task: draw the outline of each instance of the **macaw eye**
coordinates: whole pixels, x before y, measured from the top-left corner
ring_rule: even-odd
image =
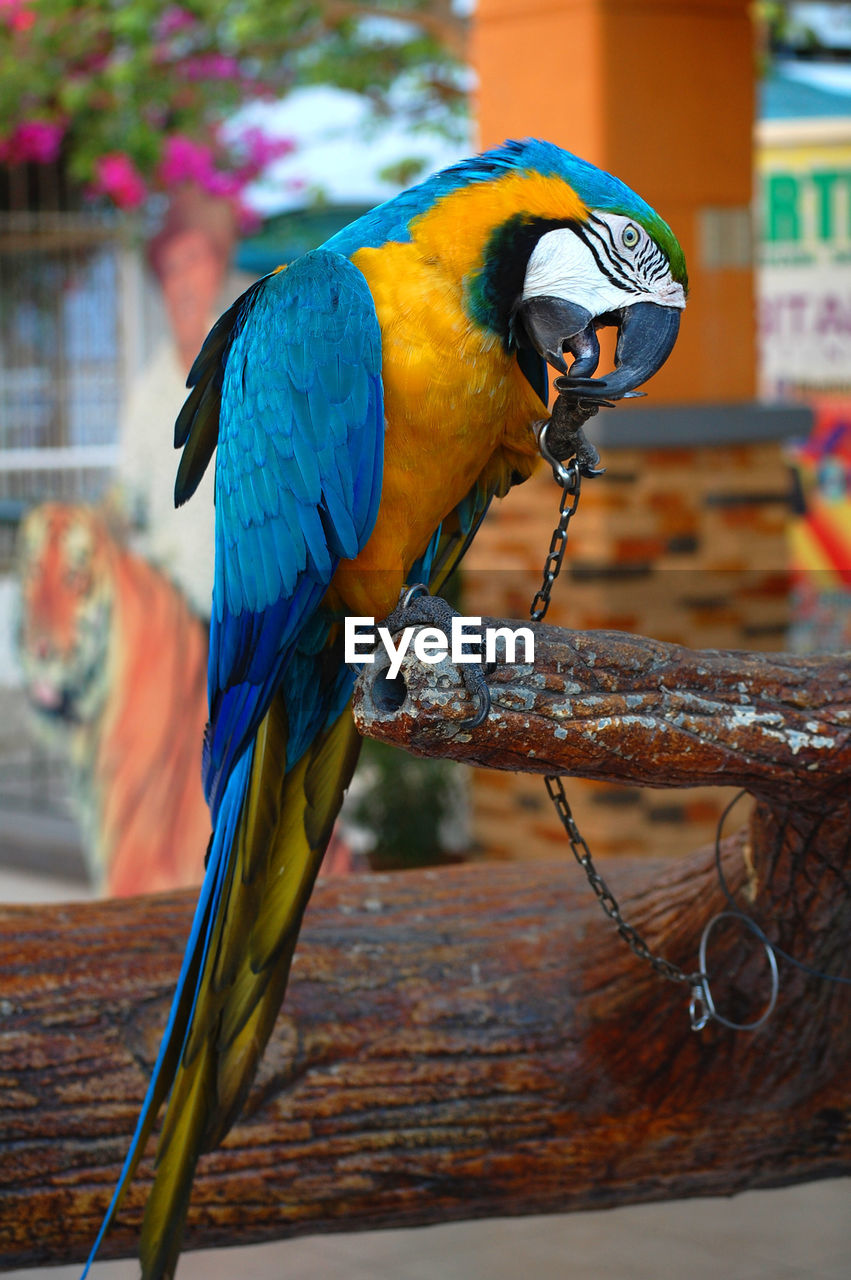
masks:
[[[628,224],[624,229],[622,233],[622,242],[625,247],[630,248],[634,248],[638,243],[640,238],[638,229],[632,224]]]

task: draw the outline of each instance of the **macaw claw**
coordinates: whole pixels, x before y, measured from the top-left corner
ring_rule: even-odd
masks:
[[[398,603],[384,623],[392,635],[411,625],[426,625],[438,627],[449,638],[452,620],[460,615],[441,597],[431,595],[424,583],[418,583],[402,589]],[[491,698],[485,675],[485,667],[479,662],[466,662],[459,669],[464,685],[478,706],[474,715],[460,723],[461,729],[470,730],[479,727],[487,718],[491,709]]]
[[[605,469],[599,466],[600,460],[598,451],[586,437],[583,428],[586,422],[598,413],[600,407],[605,406],[607,401],[585,401],[569,375],[557,378],[554,384],[558,393],[550,418],[543,426],[539,434],[539,448],[546,461],[550,463],[558,480],[560,473],[559,463],[575,458],[582,476],[590,478],[604,473]]]

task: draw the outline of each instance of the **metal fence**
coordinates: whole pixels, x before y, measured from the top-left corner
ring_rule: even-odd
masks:
[[[147,357],[154,330],[148,319],[149,292],[126,225],[114,217],[69,207],[60,183],[47,174],[11,175],[0,171],[0,580],[8,584],[0,595],[0,654],[5,654],[0,681],[0,828],[0,861],[43,870],[73,867],[76,837],[67,825],[68,801],[67,761],[29,735],[22,691],[2,682],[15,678],[9,659],[14,622],[9,581],[18,523],[29,507],[46,500],[98,501],[110,485],[117,461],[120,411],[131,377]]]
[[[116,461],[119,411],[130,362],[126,339],[128,254],[115,223],[92,214],[0,212],[0,573],[10,567],[15,528],[23,512],[34,503],[53,498],[78,501],[99,499],[106,487]]]

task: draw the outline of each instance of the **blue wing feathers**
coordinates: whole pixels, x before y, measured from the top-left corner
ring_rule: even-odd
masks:
[[[301,632],[321,601],[339,560],[356,556],[371,533],[377,513],[383,465],[383,404],[380,333],[371,294],[361,273],[344,257],[322,250],[304,256],[285,271],[266,278],[243,313],[229,348],[224,372],[216,480],[217,557],[209,673],[211,725],[207,743],[205,784],[214,812],[226,778],[256,730],[294,652]],[[320,715],[315,706],[307,719]]]
[[[321,499],[324,476],[320,477],[318,461],[316,451],[318,443],[313,432],[310,414],[304,414],[298,430],[293,433],[294,457],[297,469],[292,478],[293,486],[299,499],[306,507],[315,508]]]

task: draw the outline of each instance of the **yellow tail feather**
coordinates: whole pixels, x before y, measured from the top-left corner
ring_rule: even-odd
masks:
[[[286,711],[280,696],[271,707],[257,735],[249,784],[185,1049],[177,1071],[158,1147],[155,1179],[145,1212],[140,1253],[143,1280],[168,1280],[176,1267],[197,1157],[220,1142],[241,1110],[282,1001],[301,920],[345,791],[355,766],[360,744],[348,707],[328,731],[318,736],[296,765],[282,779],[281,772],[286,753]]]

